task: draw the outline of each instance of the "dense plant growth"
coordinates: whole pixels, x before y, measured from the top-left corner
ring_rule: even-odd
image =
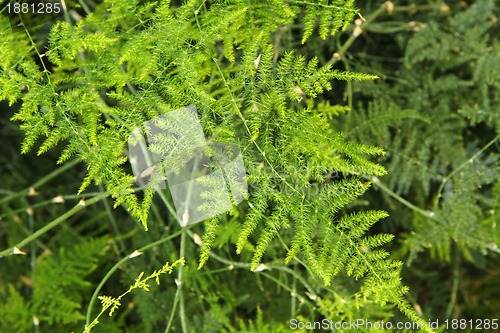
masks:
[[[413,329],[388,328],[393,331],[473,331],[479,323],[485,331],[495,331],[500,311],[498,280],[500,188],[499,178],[500,74],[497,11],[493,0],[447,4],[433,1],[385,2],[367,1],[356,4],[343,0],[194,1],[82,0],[63,3],[64,14],[48,20],[7,15],[5,6],[0,17],[0,65],[1,135],[0,236],[0,298],[0,332],[285,332],[307,322],[414,322]],[[128,139],[133,130],[148,120],[194,104],[208,142],[235,144],[241,149],[249,192],[244,202],[209,220],[181,228],[169,189],[137,185],[127,157]],[[342,332],[381,331],[380,327],[342,327]],[[202,194],[212,206],[216,204],[217,188]],[[470,319],[465,328],[451,324]],[[323,325],[318,331],[334,330]]]

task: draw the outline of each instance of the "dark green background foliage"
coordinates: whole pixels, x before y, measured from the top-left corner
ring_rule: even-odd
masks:
[[[423,324],[430,320],[463,319],[500,320],[499,250],[500,174],[499,160],[500,110],[500,45],[498,41],[498,10],[493,0],[440,2],[430,0],[393,2],[333,0],[202,1],[81,0],[66,2],[68,11],[58,17],[13,30],[4,8],[0,20],[0,300],[0,332],[81,332],[99,315],[99,295],[111,296],[102,305],[118,305],[111,318],[105,308],[91,332],[289,332],[292,317],[304,321],[411,321]],[[168,190],[137,189],[127,158],[127,139],[133,128],[154,117],[191,104],[196,105],[206,137],[211,141],[237,144],[241,148],[250,193],[244,202],[218,217],[181,229]],[[469,326],[461,330],[443,326],[434,331],[473,331]],[[184,256],[186,265],[165,266]],[[378,332],[377,328],[344,331]]]

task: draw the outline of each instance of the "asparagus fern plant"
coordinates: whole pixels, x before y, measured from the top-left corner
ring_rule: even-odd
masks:
[[[80,162],[87,168],[77,191],[80,199],[92,188],[100,188],[102,193],[91,200],[81,200],[67,217],[109,196],[113,196],[115,208],[123,206],[144,230],[174,233],[159,239],[136,229],[144,243],[118,263],[106,276],[90,300],[86,331],[98,324],[90,316],[92,305],[104,283],[119,266],[150,248],[164,243],[169,261],[177,263],[186,258],[187,268],[178,267],[177,293],[155,290],[174,299],[172,315],[179,301],[182,329],[187,333],[189,324],[200,328],[212,319],[227,331],[245,330],[246,324],[230,322],[223,316],[230,310],[217,302],[223,292],[211,290],[222,282],[217,277],[196,275],[194,267],[203,272],[212,260],[227,264],[231,272],[236,267],[253,271],[252,282],[262,285],[259,276],[268,277],[266,270],[274,270],[293,277],[294,284],[300,282],[303,289],[293,287],[292,315],[300,314],[295,301],[326,316],[353,319],[361,307],[374,318],[386,317],[388,308],[396,308],[409,320],[418,323],[423,331],[433,331],[406,298],[408,288],[401,283],[402,262],[394,259],[381,247],[395,238],[391,233],[371,233],[374,224],[389,216],[385,211],[362,209],[360,197],[388,171],[377,161],[384,161],[385,150],[358,140],[357,131],[364,132],[364,121],[348,116],[343,134],[337,121],[354,106],[324,102],[325,94],[338,94],[332,87],[340,81],[372,81],[378,78],[368,67],[358,72],[334,68],[332,62],[306,53],[308,47],[332,41],[344,30],[357,39],[361,23],[350,29],[353,19],[364,21],[352,1],[324,0],[315,2],[282,0],[254,1],[147,1],[105,0],[98,3],[80,1],[64,7],[64,14],[56,21],[15,33],[8,18],[0,15],[0,99],[19,108],[12,117],[24,133],[21,150],[25,155],[34,150],[40,155],[58,150],[58,164]],[[229,212],[205,221],[203,235],[191,232],[197,225],[179,230],[175,215],[162,210],[163,204],[171,210],[169,193],[155,188],[137,188],[127,160],[127,141],[133,129],[151,119],[189,105],[196,105],[204,133],[210,142],[236,144],[241,148],[249,190],[246,200]],[[33,302],[26,305],[20,301],[21,295],[12,287],[0,291],[8,299],[6,306],[16,310],[7,323],[15,324],[19,314],[18,332],[27,332],[26,318],[31,314],[49,324],[76,324],[85,317],[79,312],[81,300],[70,292],[46,296],[51,275],[42,273],[44,267],[54,275],[59,271],[53,259],[45,259],[35,269]],[[57,259],[75,280],[61,281],[61,288],[71,281],[86,289],[85,277],[96,268],[95,262],[108,245],[123,254],[128,252],[121,236],[111,242],[103,237],[75,248],[68,254],[61,252]],[[187,323],[183,282],[190,277],[190,292],[198,297],[205,293],[216,314],[202,323]],[[392,108],[397,102],[382,99],[369,107],[388,110],[383,114],[389,119],[413,119],[429,121],[430,117],[413,110],[406,112]],[[213,251],[225,245],[243,259],[239,262],[222,258]],[[285,326],[264,325],[260,308],[253,329],[275,331]],[[384,135],[384,126],[369,118],[367,127],[376,134]],[[158,331],[159,318],[151,317],[151,321],[140,326],[144,331]],[[103,307],[118,307],[120,298],[102,296]],[[406,59],[413,64],[439,55],[409,55]],[[23,248],[11,240],[11,246],[0,255],[22,252]],[[142,316],[155,316],[145,309],[149,301],[145,297],[138,305]],[[103,327],[112,333],[125,325],[123,320]],[[224,295],[233,308],[242,302],[235,295]],[[179,254],[172,240],[182,233]],[[117,231],[114,214],[106,205],[106,212]],[[197,266],[192,266],[197,247],[201,245]],[[128,267],[126,276],[137,276],[137,269]],[[55,219],[46,230],[59,225],[65,219]],[[328,297],[319,296],[321,288],[331,293]],[[386,3],[380,8],[390,12],[392,3]],[[158,267],[166,261],[152,256]],[[319,278],[323,287],[309,286]],[[338,304],[344,304],[349,313],[344,315]],[[424,31],[414,40],[426,39]],[[173,314],[168,321],[167,332],[172,324]],[[83,251],[87,257],[73,258]],[[278,281],[279,288],[290,288]],[[308,272],[304,279],[299,271]],[[34,241],[41,233],[28,239]]]

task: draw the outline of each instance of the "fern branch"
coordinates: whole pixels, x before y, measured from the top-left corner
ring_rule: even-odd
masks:
[[[145,251],[155,247],[179,236],[189,229],[193,227],[193,224],[188,226],[170,235],[160,239],[156,241],[146,245],[134,251],[127,256],[123,258],[119,261],[107,272],[94,291],[87,307],[86,322],[86,328],[91,324],[92,310],[93,306],[101,290],[107,281],[118,268],[129,260],[136,257],[141,254]]]

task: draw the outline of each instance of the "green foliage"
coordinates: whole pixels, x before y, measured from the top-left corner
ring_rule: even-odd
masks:
[[[303,17],[304,32],[302,40],[303,45],[313,33],[318,18],[319,22],[319,34],[322,39],[326,39],[329,35],[333,35],[340,30],[346,30],[352,21],[356,13],[357,12],[353,6],[354,1],[350,0],[346,1],[342,0],[338,1],[321,0],[313,3],[309,3],[305,10],[304,19]],[[301,3],[299,0],[295,3]]]
[[[0,329],[27,332],[34,327],[55,332],[100,330],[108,332],[140,331],[267,332],[288,331],[292,317],[308,323],[317,321],[394,320],[418,322],[422,331],[431,332],[426,319],[473,313],[475,309],[464,306],[470,296],[459,291],[461,285],[482,296],[498,292],[491,281],[498,272],[488,260],[498,254],[499,170],[498,137],[500,133],[498,42],[493,32],[497,10],[491,0],[440,8],[420,0],[411,7],[367,1],[354,27],[351,23],[358,12],[351,1],[240,0],[224,1],[85,1],[46,27],[14,33],[7,18],[0,16],[0,100],[9,105],[1,121],[17,124],[24,135],[20,152],[35,160],[46,158],[64,166],[27,181],[30,169],[14,172],[0,191],[0,216],[6,223],[0,234],[7,241],[0,257],[27,252],[28,256],[7,256],[0,296],[7,301],[0,308],[7,316]],[[132,131],[148,120],[189,105],[196,106],[207,141],[236,144],[241,149],[249,190],[245,201],[227,213],[180,230],[169,190],[136,187],[127,163],[127,141]],[[467,279],[463,261],[490,269],[481,290]],[[159,284],[159,277],[179,264],[176,284]],[[215,210],[217,190],[201,193],[208,201],[198,209]],[[160,137],[148,148],[165,154],[163,143],[173,138]],[[418,280],[423,278],[431,290],[416,284],[408,288],[401,279]],[[431,291],[443,299],[428,301],[417,293]],[[98,298],[102,309],[92,323],[91,311]],[[9,154],[0,157],[14,171],[7,146]],[[163,265],[161,269],[144,278],[144,272]],[[441,281],[446,274],[453,276],[451,285]],[[97,323],[105,312],[114,319]],[[167,162],[178,168],[185,158]],[[135,289],[151,289],[151,293],[130,293]],[[67,201],[76,200],[74,208],[66,209]],[[68,172],[78,162],[84,169]]]
[[[102,307],[101,311],[97,316],[90,324],[85,327],[84,333],[90,332],[99,322],[99,317],[107,311],[109,310],[109,316],[112,316],[115,311],[121,306],[121,299],[135,289],[142,289],[149,292],[150,284],[147,282],[153,278],[158,286],[160,283],[160,275],[168,273],[171,274],[173,270],[173,268],[179,264],[184,266],[185,262],[184,258],[182,258],[171,264],[167,262],[160,270],[156,270],[148,276],[143,278],[144,272],[141,272],[137,278],[135,279],[135,283],[129,287],[129,289],[116,298],[109,296],[100,296],[98,297],[101,302]]]
[[[0,327],[3,331],[14,330],[17,332],[28,332],[32,329],[30,310],[27,304],[23,298],[13,285],[8,285],[8,292],[6,296],[4,293],[4,300],[0,306],[0,310],[4,318],[0,323]]]
[[[91,286],[88,277],[97,267],[99,257],[108,241],[107,237],[99,239],[90,240],[70,248],[66,251],[63,247],[57,257],[47,252],[39,257],[31,280],[33,292],[31,301],[26,300],[12,285],[8,286],[7,295],[2,290],[3,298],[7,300],[2,306],[2,312],[6,319],[2,320],[1,327],[3,331],[9,331],[15,329],[16,332],[29,332],[33,326],[32,322],[36,322],[37,327],[42,322],[41,326],[63,324],[69,327],[85,318],[82,311],[83,294],[88,293]]]
[[[387,154],[378,161],[387,168],[388,176],[374,182],[381,191],[366,199],[371,203],[382,194],[392,227],[380,229],[400,232],[399,258],[407,258],[409,278],[426,278],[428,286],[418,293],[425,293],[427,289],[438,299],[440,293],[447,301],[428,302],[427,314],[446,319],[455,314],[459,319],[467,315],[460,310],[466,307],[468,291],[460,291],[458,285],[469,283],[467,276],[477,274],[476,270],[486,266],[489,260],[495,261],[499,252],[497,223],[499,164],[499,78],[498,45],[496,22],[498,11],[493,1],[477,1],[469,5],[464,3],[444,8],[431,14],[421,11],[411,18],[412,22],[404,23],[409,18],[402,7],[397,7],[403,12],[390,19],[384,17],[371,34],[366,34],[365,41],[374,44],[392,44],[391,52],[381,57],[378,46],[352,52],[353,57],[345,61],[349,68],[360,71],[377,68],[381,80],[348,87],[352,99],[358,102],[356,110],[332,119],[333,126],[346,134],[348,138],[360,142],[370,142],[384,148]],[[406,30],[394,36],[384,34],[397,24],[404,25]],[[448,274],[453,275],[453,286],[438,281]],[[439,274],[423,273],[439,264],[443,265]],[[475,264],[477,268],[459,269],[462,261]],[[425,8],[425,4],[417,4],[415,8]],[[426,256],[435,259],[429,262]]]
[[[83,192],[93,181],[97,184],[105,182],[107,188],[116,199],[116,206],[124,202],[133,215],[140,219],[145,227],[152,193],[148,192],[141,204],[132,192],[132,178],[124,172],[122,166],[126,160],[122,155],[124,144],[131,129],[154,115],[192,103],[202,105],[208,112],[207,126],[212,132],[215,128],[213,122],[220,120],[228,101],[222,98],[216,100],[220,80],[224,80],[224,73],[217,79],[218,74],[213,72],[217,44],[220,39],[224,46],[223,55],[230,61],[234,61],[234,44],[238,44],[245,54],[243,63],[227,68],[228,73],[247,68],[245,80],[249,79],[249,70],[260,47],[266,48],[268,58],[274,53],[266,41],[279,24],[290,23],[300,8],[275,1],[251,5],[238,1],[227,5],[215,4],[201,16],[202,6],[193,1],[173,11],[168,1],[159,4],[152,15],[152,4],[140,6],[130,2],[114,3],[111,11],[98,10],[72,26],[67,22],[59,22],[52,27],[49,37],[49,50],[43,56],[37,52],[44,70],[31,75],[35,67],[32,60],[27,63],[28,69],[18,69],[8,60],[16,55],[9,53],[2,67],[8,75],[4,81],[10,99],[20,97],[19,86],[30,87],[22,96],[23,106],[12,119],[22,121],[21,129],[27,134],[21,152],[28,152],[40,136],[45,138],[38,150],[39,155],[62,141],[69,141],[58,162],[63,162],[76,155],[86,163],[89,171],[78,192]],[[348,78],[367,79],[371,76],[341,73],[324,68],[314,74],[317,62],[313,60],[308,66],[308,76],[303,82],[305,91],[313,95],[328,87],[332,78]],[[304,67],[303,60],[285,56],[279,79],[288,89]],[[9,36],[2,45],[2,49],[15,49],[20,41]],[[237,80],[231,89],[257,92],[261,89],[246,89],[244,80]],[[3,18],[2,35],[10,35],[7,21]],[[46,68],[44,56],[54,65],[50,71]],[[213,24],[220,16],[225,18],[222,23]],[[21,54],[28,56],[35,50],[29,49]],[[271,97],[280,96],[280,92],[275,90]],[[345,11],[354,11],[349,5],[345,5]],[[207,75],[213,75],[211,82],[206,82]],[[112,4],[104,1],[102,9]],[[249,36],[259,36],[254,41]],[[18,75],[14,81],[11,75]]]
[[[108,240],[104,238],[102,238],[77,245],[67,252],[62,248],[57,259],[52,256],[46,257],[37,264],[34,273],[33,311],[40,320],[50,324],[55,323],[59,323],[66,324],[81,321],[84,317],[81,311],[82,293],[89,290],[91,284],[85,279],[97,266],[98,256],[102,251]]]
[[[498,115],[498,79],[493,79],[499,69],[498,64],[491,63],[487,76],[481,64],[495,57],[498,41],[489,35],[493,28],[494,6],[492,1],[480,1],[455,15],[448,15],[439,20],[420,24],[407,43],[402,66],[398,70],[398,77],[371,84],[371,88],[365,90],[370,97],[378,96],[376,100],[368,102],[367,111],[355,112],[349,114],[342,125],[349,137],[364,142],[374,142],[387,149],[387,155],[382,162],[387,168],[389,176],[384,182],[397,194],[406,194],[413,190],[419,194],[412,202],[428,211],[414,216],[412,230],[415,234],[405,235],[407,247],[412,256],[426,248],[430,249],[431,254],[449,261],[451,254],[451,244],[455,242],[469,260],[474,261],[469,250],[488,251],[499,251],[494,247],[497,237],[493,225],[483,222],[495,208],[490,193],[478,189],[492,186],[499,177],[498,153],[490,151],[497,143],[499,130]],[[479,122],[486,127],[468,130],[473,132],[463,137],[467,126],[478,126]],[[477,136],[481,131],[485,132],[486,140]],[[360,64],[361,71],[365,66]]]

